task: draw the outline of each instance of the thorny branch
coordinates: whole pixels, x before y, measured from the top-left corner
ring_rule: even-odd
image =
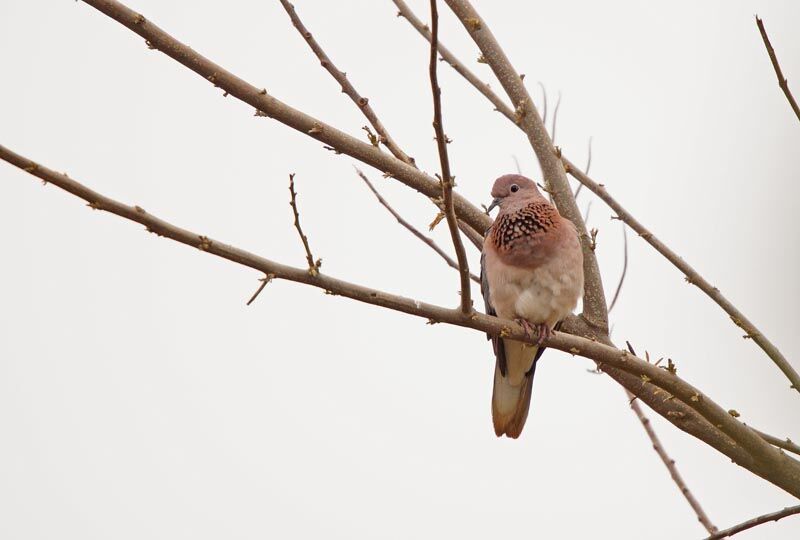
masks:
[[[737,420],[707,396],[672,372],[660,368],[629,353],[599,342],[560,331],[544,342],[546,346],[596,360],[601,368],[678,427],[693,434],[729,457],[736,463],[800,498],[800,463],[769,444],[752,430]],[[533,341],[517,323],[478,313],[465,317],[460,310],[450,309],[387,293],[319,274],[313,275],[307,270],[283,265],[235,247],[175,226],[148,213],[140,207],[126,205],[99,194],[65,175],[54,171],[0,146],[0,158],[23,170],[84,200],[95,210],[104,210],[144,225],[149,231],[275,277],[320,288],[331,294],[341,295],[366,303],[425,318],[430,321],[467,327],[524,342]],[[573,316],[564,321],[564,328],[581,328],[581,322]]]
[[[783,518],[800,513],[800,505],[789,507],[782,510],[760,516],[718,532],[706,538],[706,540],[721,540],[759,525],[773,521],[777,521]]]
[[[356,167],[356,171],[358,175],[365,183],[380,203],[398,222],[402,226],[427,245],[435,252],[452,268],[459,270],[458,264],[443,250],[436,243],[433,239],[423,234],[400,215],[385,199],[377,190],[372,183],[362,171]],[[475,274],[470,274],[472,280],[480,284],[480,279]]]
[[[667,453],[653,428],[650,420],[641,409],[638,402],[633,394],[626,390],[626,394],[631,408],[641,423],[649,438],[654,449],[668,470],[671,477],[695,513],[699,521],[710,534],[717,532],[717,528],[711,521],[697,500],[691,492],[680,474],[674,461]],[[631,353],[637,355],[630,343],[627,343],[628,348]]]
[[[311,252],[308,240],[301,227],[299,217],[299,213],[296,200],[296,193],[294,187],[294,179],[295,173],[290,173],[289,178],[290,204],[292,209],[294,218],[294,225],[301,239],[306,254],[306,258],[308,265],[308,272],[313,276],[318,275],[322,260],[320,259],[315,260]]]
[[[783,74],[777,59],[776,54],[766,32],[762,19],[756,16],[756,22],[770,59],[777,77],[779,86],[788,100],[790,105],[799,121],[800,119],[800,108],[794,97],[789,89],[787,80]]]
[[[471,297],[470,273],[467,258],[458,228],[457,219],[453,205],[453,191],[454,179],[451,173],[447,148],[448,140],[444,132],[442,120],[441,91],[438,81],[437,67],[438,50],[438,19],[437,0],[430,0],[432,26],[430,46],[429,74],[433,100],[434,116],[433,121],[441,170],[443,209],[452,239],[457,258],[460,276],[461,310],[466,316],[473,312]]]

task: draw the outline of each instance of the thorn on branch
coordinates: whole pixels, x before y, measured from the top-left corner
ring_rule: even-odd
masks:
[[[429,227],[429,231],[433,231],[436,226],[445,218],[445,216],[444,212],[438,212],[433,221],[430,223]]]
[[[595,252],[597,245],[597,236],[599,232],[600,231],[596,228],[592,228],[590,231],[590,249]]]
[[[362,128],[367,134],[368,139],[371,144],[375,147],[379,147],[379,139],[371,129],[370,127],[365,125]]]
[[[261,285],[259,287],[247,302],[246,305],[248,306],[252,304],[260,294],[269,282],[271,282],[276,276],[270,273],[265,275],[265,277],[258,279],[261,281]]]

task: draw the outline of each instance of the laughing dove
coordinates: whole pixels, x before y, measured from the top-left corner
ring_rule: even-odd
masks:
[[[519,321],[529,335],[534,326],[538,331],[538,346],[499,337],[492,338],[496,360],[492,400],[492,416],[496,435],[517,438],[523,429],[530,405],[532,384],[536,363],[544,350],[542,341],[552,333],[554,326],[575,308],[583,290],[583,257],[576,229],[570,221],[560,215],[557,209],[544,198],[533,181],[520,175],[503,175],[496,180],[491,193],[494,199],[488,210],[500,206],[498,216],[486,234],[481,259],[481,287],[488,314]]]

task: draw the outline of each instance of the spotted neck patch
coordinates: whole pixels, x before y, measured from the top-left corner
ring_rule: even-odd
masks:
[[[556,211],[554,207],[545,201],[534,201],[514,212],[501,213],[495,221],[492,232],[494,244],[501,250],[510,250],[517,244],[528,239],[544,234],[556,226]]]

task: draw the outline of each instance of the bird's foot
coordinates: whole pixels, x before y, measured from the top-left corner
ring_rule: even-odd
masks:
[[[536,327],[538,332],[538,336],[537,345],[541,346],[544,340],[552,336],[554,332],[546,323],[540,323],[536,325]]]
[[[528,340],[532,339],[535,328],[530,322],[523,318],[518,318],[514,321],[521,325],[524,331],[525,336]]]

